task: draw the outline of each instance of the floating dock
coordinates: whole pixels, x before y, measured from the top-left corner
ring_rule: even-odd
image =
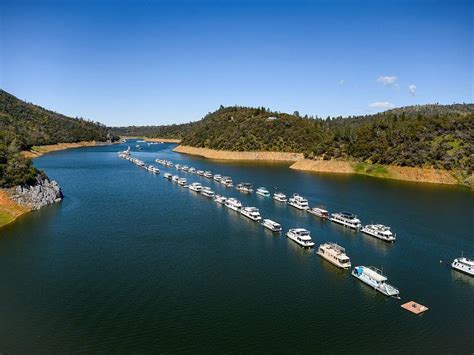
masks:
[[[423,313],[429,309],[429,308],[417,303],[413,301],[410,301],[400,306],[403,308],[415,314],[419,314]]]

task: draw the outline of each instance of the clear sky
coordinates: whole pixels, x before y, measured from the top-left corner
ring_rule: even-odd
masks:
[[[398,106],[427,103],[473,102],[473,21],[474,1],[448,0],[444,1],[426,0],[393,1],[335,0],[306,1],[298,0],[171,0],[167,1],[43,0],[0,0],[0,87],[20,98],[68,115],[85,117],[111,125],[167,124],[195,120],[223,105],[265,106],[278,111],[323,116],[363,114]]]

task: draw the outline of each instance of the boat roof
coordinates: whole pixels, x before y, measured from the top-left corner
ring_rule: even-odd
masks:
[[[264,222],[271,224],[275,226],[280,226],[280,224],[270,219],[264,219]]]
[[[471,266],[474,266],[474,260],[466,258],[467,257],[462,257],[457,259],[455,259],[459,262],[464,263]]]
[[[386,281],[387,279],[382,273],[382,271],[372,266],[366,267],[364,265],[364,273],[373,279],[379,282]]]

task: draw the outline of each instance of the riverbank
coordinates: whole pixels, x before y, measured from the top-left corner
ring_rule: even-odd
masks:
[[[95,141],[81,141],[83,142],[71,143],[60,143],[52,145],[34,146],[28,151],[23,151],[24,156],[32,159],[43,155],[50,152],[56,151],[73,148],[86,147],[90,146],[94,146],[98,143]]]
[[[295,162],[304,158],[303,154],[299,153],[276,152],[246,151],[248,152],[216,150],[180,145],[173,149],[173,151],[186,154],[200,156],[211,159],[224,160],[251,160],[274,161],[280,161]]]
[[[387,166],[370,164],[353,161],[329,160],[316,160],[304,159],[303,154],[299,153],[271,152],[241,152],[216,150],[179,145],[173,149],[175,152],[200,156],[211,159],[222,160],[254,160],[277,161],[284,161],[293,162],[289,169],[322,173],[358,174],[381,178],[424,183],[446,184],[451,185],[465,185],[450,171],[431,168],[413,167]],[[473,187],[471,177],[471,182],[466,185]]]

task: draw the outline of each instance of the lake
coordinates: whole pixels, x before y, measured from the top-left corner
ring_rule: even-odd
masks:
[[[363,223],[377,222],[389,225],[397,235],[397,242],[390,244],[340,226],[255,194],[245,195],[200,176],[179,172],[179,176],[210,186],[218,193],[239,198],[244,204],[258,207],[263,217],[274,219],[282,224],[284,232],[293,227],[308,228],[316,245],[334,241],[345,248],[354,265],[372,265],[382,269],[391,283],[400,290],[401,300],[386,297],[316,255],[315,250],[304,250],[282,234],[274,235],[260,225],[208,199],[163,178],[163,173],[177,171],[157,164],[162,174],[154,175],[117,156],[117,151],[126,149],[126,144],[56,151],[36,159],[34,163],[62,186],[65,197],[62,202],[26,215],[0,231],[0,351],[7,353],[96,352],[197,352],[310,352],[319,351],[367,353],[378,352],[445,352],[472,353],[474,349],[474,278],[449,269],[449,263],[463,251],[466,256],[474,258],[474,193],[463,187],[408,183],[354,175],[317,174],[293,171],[282,163],[218,162],[172,152],[173,144],[144,145],[144,150],[132,154],[150,164],[158,157],[233,177],[234,183],[251,182],[254,187],[265,186],[272,192],[277,189],[289,195],[296,192],[307,198],[311,206],[323,205],[330,211],[349,211],[357,214]],[[416,316],[399,307],[412,299],[430,308],[424,315]]]

